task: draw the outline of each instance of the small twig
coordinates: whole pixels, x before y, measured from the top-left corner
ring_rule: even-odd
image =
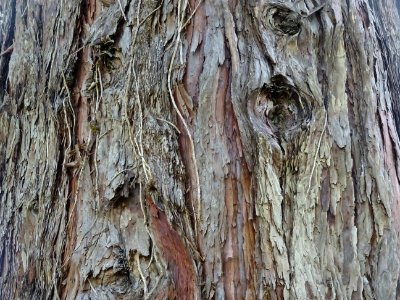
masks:
[[[95,174],[95,183],[97,203],[96,212],[97,214],[97,210],[100,209],[100,199],[99,180],[99,172],[97,160],[97,152],[99,140],[96,137],[95,146],[94,156]]]
[[[78,145],[75,145],[75,150],[78,156],[78,161],[82,162],[79,164],[77,172],[78,175],[76,183],[76,188],[74,196],[74,202],[71,209],[66,227],[68,227],[75,209],[77,203],[79,190],[80,188],[80,181],[82,173],[81,171],[86,163],[86,156],[83,157],[83,160],[81,157]]]
[[[139,23],[139,27],[141,27],[149,17],[162,7],[163,3],[163,1],[160,5],[151,12]]]
[[[199,218],[201,218],[201,196],[199,175],[195,153],[195,148],[193,139],[188,125],[185,119],[181,113],[176,103],[172,90],[172,85],[171,81],[172,73],[173,66],[177,52],[180,42],[180,36],[182,29],[182,22],[184,17],[180,17],[181,10],[180,3],[182,2],[178,1],[178,27],[176,39],[174,49],[172,55],[168,72],[167,80],[168,88],[169,93],[173,107],[182,123],[188,136],[189,142],[192,153],[192,157],[194,172],[196,177],[197,199],[198,209]],[[198,219],[196,215],[196,210],[194,209],[194,205],[192,202],[192,208],[195,220],[194,223],[194,231],[197,239],[198,236],[197,227]],[[185,1],[182,11],[185,11],[187,3],[187,1]]]
[[[127,20],[126,16],[122,7],[121,1],[119,0],[118,0],[119,6],[122,14],[125,21],[127,21]]]
[[[139,183],[139,198],[141,210],[142,211],[144,220],[144,224],[149,235],[151,238],[150,232],[147,226],[147,218],[144,206],[142,192],[142,184],[140,180]]]
[[[112,128],[103,133],[99,135],[98,139],[100,140],[106,135],[112,131],[113,129]]]
[[[97,159],[97,151],[99,142],[99,138],[98,137],[94,137],[92,136],[96,133],[92,132],[91,134],[91,138],[95,138],[94,162],[95,168],[95,177],[96,192],[97,206],[96,213],[100,206],[100,198],[99,183],[98,181],[99,177],[99,173]],[[96,91],[97,97],[95,107],[95,119],[97,120],[100,101],[102,101],[103,93],[103,88],[101,74],[98,64],[96,64],[96,76],[98,79],[100,86],[100,94],[98,91],[98,87],[96,84]],[[89,151],[91,150],[90,148]]]
[[[68,134],[68,145],[66,149],[64,154],[63,163],[64,167],[71,167],[75,168],[75,166],[71,165],[72,166],[67,165],[67,157],[66,153],[71,150],[72,144],[72,131],[74,130],[75,126],[75,115],[74,111],[72,107],[71,98],[71,94],[68,87],[64,73],[62,73],[62,77],[65,90],[66,88],[68,98],[68,102],[71,110],[71,114],[73,119],[73,125],[72,129],[69,121],[68,118],[66,105],[64,99],[62,102],[64,117],[65,124],[67,128]]]
[[[14,47],[14,43],[7,48],[7,49],[0,53],[0,57],[13,51]]]
[[[139,155],[136,152],[135,146],[132,135],[132,127],[129,120],[128,115],[128,111],[129,91],[132,84],[132,71],[134,59],[134,45],[135,45],[138,32],[139,28],[139,23],[141,3],[141,0],[139,0],[137,4],[136,25],[135,31],[133,33],[130,56],[131,57],[128,68],[127,81],[127,86],[124,97],[124,116],[123,118],[128,128],[127,127],[128,132],[129,140],[132,146],[132,150],[135,155]]]
[[[134,36],[132,39],[132,53],[133,53],[134,46],[136,42],[136,40],[138,33],[140,25],[140,18],[141,2],[143,1],[139,0],[137,4],[136,24],[136,28]],[[132,56],[134,55],[130,55]]]
[[[154,244],[151,251],[151,257],[149,262],[146,268],[146,270],[150,267],[152,262],[153,262],[153,259],[155,255],[155,249]]]
[[[97,291],[95,290],[89,278],[87,279],[89,283],[91,288],[96,295],[98,295]]]
[[[153,288],[148,292],[147,297],[149,298],[151,295],[156,289],[157,288],[161,278],[161,276],[158,276],[157,279],[156,283],[155,283]]]
[[[70,108],[73,121],[72,131],[75,127],[76,122],[75,117],[75,113],[71,101],[72,97],[69,89],[67,83],[64,73],[62,73],[62,75],[64,87],[66,89],[68,98],[68,103]],[[71,148],[72,143],[72,139],[70,125],[67,118],[66,109],[64,101],[63,102],[63,106],[65,117],[66,124],[68,128],[69,138],[69,145],[67,149],[67,150]]]
[[[128,115],[128,108],[129,88],[131,87],[132,83],[132,72],[133,56],[132,54],[128,69],[128,76],[127,80],[128,82],[127,87],[125,92],[124,103],[124,121],[126,124],[128,133],[129,141],[132,147],[133,154],[136,156],[139,156],[137,152],[136,151],[135,146],[134,139],[132,135],[132,127],[129,120]],[[117,174],[113,177],[116,177],[120,174]],[[110,181],[112,181],[116,178],[114,178]]]
[[[176,127],[173,123],[161,118],[156,117],[157,120],[164,122],[168,124],[174,128],[178,133],[179,134],[181,134],[180,130]]]
[[[84,163],[85,165],[85,159],[87,158],[84,158],[83,164],[79,166],[78,172],[78,176],[77,181],[76,188],[74,196],[74,202],[72,206],[71,211],[68,217],[68,221],[66,225],[66,227],[68,227],[72,218],[72,216],[75,210],[77,204],[77,200],[80,186],[80,180],[82,172],[81,171],[83,167]]]
[[[135,258],[138,266],[138,270],[140,275],[143,282],[144,287],[144,299],[147,300],[148,298],[148,291],[147,282],[145,277],[143,273],[142,272],[140,264],[139,253],[137,252],[136,251]]]
[[[327,124],[327,111],[325,114],[325,120],[323,129],[320,136],[315,154],[312,168],[311,173],[309,180],[308,187],[307,189],[306,196],[308,196],[311,186],[311,183],[314,171],[315,170],[318,153],[320,149],[322,138],[325,132]]]
[[[182,26],[181,29],[181,30],[185,28],[190,22],[192,18],[198,9],[200,5],[202,2],[202,0],[199,0],[197,4],[191,14]]]
[[[86,47],[88,44],[89,43],[85,44],[86,45],[82,46],[72,53],[68,55],[67,66],[69,62],[69,60],[71,56],[76,54]]]
[[[134,64],[134,62],[133,61],[132,67],[132,71],[133,73],[136,90],[136,101],[138,106],[139,116],[139,126],[137,134],[139,137],[139,143],[136,138],[136,136],[134,140],[139,154],[142,162],[142,166],[146,179],[148,183],[151,177],[152,178],[150,169],[144,157],[143,144],[142,140],[143,130],[142,131],[143,125],[143,116],[140,98],[139,91],[139,86],[138,79],[136,75]]]
[[[122,170],[113,176],[113,177],[109,182],[107,185],[108,186],[110,186],[113,181],[120,175],[125,172],[133,169],[135,167],[132,167]]]
[[[98,101],[96,101],[96,106],[95,110],[96,109],[95,113],[97,114],[99,107],[101,99],[102,101],[103,95],[103,86],[102,82],[101,73],[99,68],[98,65],[96,67],[98,75],[99,82],[100,86],[100,95],[98,99]]]
[[[320,10],[324,7],[325,7],[326,3],[324,3],[320,5],[315,7],[307,13],[304,13],[303,17],[306,18],[307,18],[314,14]]]
[[[142,116],[141,105],[140,101],[138,83],[134,67],[134,56],[133,52],[140,25],[140,16],[141,0],[139,0],[137,6],[136,23],[136,27],[133,35],[131,49],[131,58],[129,63],[128,72],[128,81],[127,88],[125,94],[125,104],[124,121],[126,122],[128,129],[129,140],[130,140],[134,154],[140,157],[142,161],[143,171],[147,180],[151,177],[150,170],[149,172],[147,164],[145,161],[143,155],[143,146],[139,147],[136,138],[133,138],[132,133],[132,128],[129,121],[128,116],[128,106],[129,90],[132,84],[132,81],[135,80],[136,94],[136,100],[139,107],[140,115],[140,126],[139,131],[140,145],[142,145],[141,140],[142,142]]]

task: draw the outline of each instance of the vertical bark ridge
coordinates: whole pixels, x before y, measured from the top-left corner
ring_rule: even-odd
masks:
[[[82,185],[81,176],[87,176],[86,159],[86,148],[89,141],[88,120],[91,113],[87,97],[82,95],[84,84],[90,75],[92,67],[89,62],[91,49],[86,47],[81,49],[83,40],[86,38],[85,30],[85,26],[90,26],[94,21],[96,13],[96,1],[81,1],[79,10],[77,29],[75,35],[75,43],[78,48],[77,58],[74,67],[74,82],[68,94],[69,100],[73,110],[72,112],[74,121],[71,128],[73,134],[71,137],[72,147],[67,155],[71,155],[71,151],[73,151],[77,170],[73,170],[70,180],[69,202],[67,216],[67,247],[64,256],[63,263],[65,267],[63,280],[66,282],[61,291],[61,297],[64,299],[75,297],[78,295],[82,280],[79,268],[79,253],[76,252],[79,241],[76,229],[81,222],[80,219],[84,217],[81,213]],[[65,86],[69,89],[71,87]]]

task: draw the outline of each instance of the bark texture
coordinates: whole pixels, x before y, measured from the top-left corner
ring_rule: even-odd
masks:
[[[392,0],[273,1],[269,0],[3,0],[0,6],[0,299],[394,299],[399,296],[400,170],[400,33],[399,4]]]

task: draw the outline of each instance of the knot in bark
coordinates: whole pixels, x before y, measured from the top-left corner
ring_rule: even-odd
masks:
[[[284,75],[277,75],[272,77],[270,83],[266,85],[254,94],[251,101],[253,107],[252,108],[253,120],[266,129],[265,131],[269,132],[278,137],[282,137],[287,141],[294,137],[297,133],[301,131],[303,127],[311,118],[311,107],[307,100],[301,96],[297,88],[288,81]]]
[[[283,35],[295,35],[300,31],[302,23],[301,22],[302,18],[300,14],[293,10],[287,7],[275,4],[270,6],[267,10],[266,15],[266,19],[267,23],[276,34]]]

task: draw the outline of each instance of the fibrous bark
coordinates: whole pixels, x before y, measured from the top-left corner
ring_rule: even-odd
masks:
[[[6,299],[308,299],[395,299],[399,275],[400,189],[399,182],[400,133],[399,11],[394,0],[301,1],[117,0],[29,1],[4,0],[0,5],[0,297]]]

